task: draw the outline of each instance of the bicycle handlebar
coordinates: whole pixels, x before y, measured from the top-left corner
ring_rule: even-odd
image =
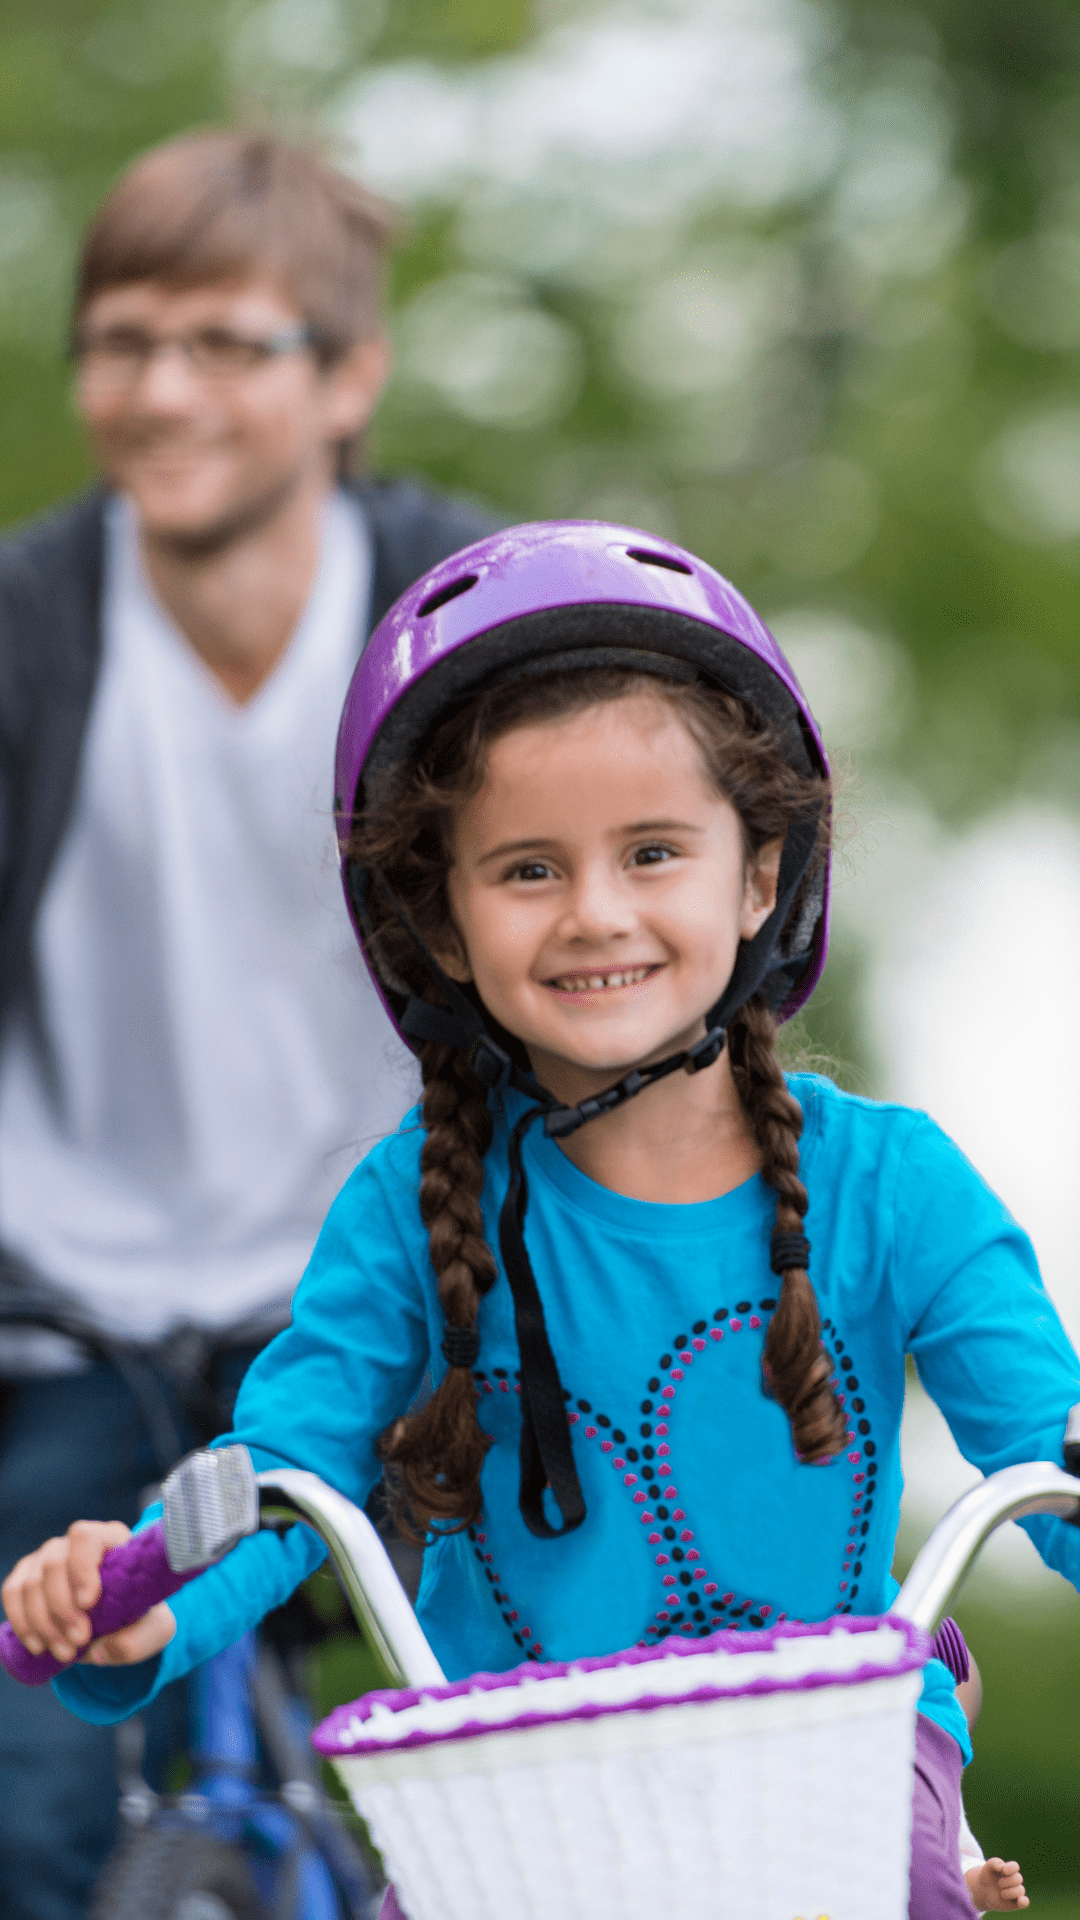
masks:
[[[379,1536],[360,1509],[313,1474],[293,1468],[252,1475],[249,1463],[246,1476],[258,1491],[258,1515],[253,1504],[241,1531],[306,1524],[324,1540],[352,1609],[382,1667],[387,1685],[421,1687],[442,1684],[445,1678],[406,1597]],[[968,1491],[941,1519],[917,1557],[890,1610],[932,1632],[989,1534],[1006,1521],[1045,1512],[1080,1523],[1080,1481],[1050,1462],[1030,1462],[1003,1469]],[[95,1639],[140,1619],[154,1604],[167,1599],[219,1555],[231,1530],[231,1545],[238,1537],[236,1517],[206,1504],[190,1539],[204,1539],[202,1564],[173,1568],[166,1549],[166,1529],[158,1522],[105,1555],[101,1563],[102,1596],[89,1613]],[[11,1676],[27,1685],[41,1685],[66,1668],[49,1654],[31,1655],[6,1621],[0,1628],[0,1660]],[[213,1461],[220,1482],[223,1449],[193,1457],[177,1472],[189,1494],[197,1479],[200,1462]]]
[[[382,1669],[383,1682],[391,1687],[441,1685],[445,1678],[420,1627],[376,1530],[358,1507],[310,1473],[291,1469],[254,1475],[246,1449],[236,1446],[190,1455],[164,1487],[165,1517],[103,1556],[100,1567],[102,1594],[89,1613],[94,1640],[133,1622],[217,1560],[232,1544],[261,1527],[278,1528],[301,1522],[317,1533],[327,1546],[352,1609]],[[41,1686],[70,1666],[47,1653],[32,1655],[6,1620],[0,1627],[0,1662],[11,1676],[25,1685]]]
[[[103,1555],[99,1569],[101,1588],[99,1599],[88,1611],[94,1640],[133,1623],[259,1528],[258,1485],[246,1447],[235,1444],[213,1449],[201,1449],[185,1458],[162,1486],[162,1518]],[[43,1685],[73,1663],[57,1661],[50,1653],[30,1654],[6,1620],[0,1628],[0,1661],[12,1677],[27,1685]]]
[[[1050,1462],[1029,1462],[1002,1469],[970,1489],[943,1516],[920,1551],[889,1611],[932,1633],[948,1609],[951,1600],[988,1536],[1005,1522],[1044,1513],[1080,1523],[1080,1480]]]

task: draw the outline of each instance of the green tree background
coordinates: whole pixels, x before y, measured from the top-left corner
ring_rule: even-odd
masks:
[[[91,473],[67,392],[66,306],[79,231],[106,185],[137,151],[174,131],[239,113],[329,131],[350,163],[403,200],[408,222],[390,274],[398,367],[373,439],[379,469],[417,471],[523,518],[552,514],[620,518],[680,538],[737,581],[819,677],[863,783],[911,793],[949,831],[1024,799],[1080,813],[1080,11],[1067,0],[928,0],[908,6],[797,0],[577,0],[184,0],[6,0],[0,33],[0,524],[17,522],[88,484]],[[961,1611],[987,1678],[987,1705],[966,1793],[983,1844],[1025,1863],[1043,1915],[1074,1913],[1080,1882],[1070,1761],[1080,1699],[1075,1596],[990,1602],[983,1588]],[[879,1089],[883,1071],[865,1009],[866,956],[856,927],[841,922],[835,955],[803,1037],[860,1088]],[[1014,987],[1003,1017],[1045,992],[1039,976]]]

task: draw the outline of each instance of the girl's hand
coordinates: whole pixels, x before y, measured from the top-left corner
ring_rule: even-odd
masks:
[[[92,1643],[84,1659],[86,1663],[102,1666],[133,1664],[155,1656],[171,1641],[176,1631],[176,1621],[169,1604],[162,1602],[153,1607],[139,1620]]]
[[[1007,1862],[995,1857],[985,1861],[981,1866],[970,1869],[964,1875],[971,1896],[977,1911],[1012,1911],[1027,1908],[1030,1903],[1025,1891],[1021,1870],[1015,1861]]]
[[[175,1620],[168,1606],[160,1603],[139,1620],[91,1645],[92,1630],[88,1612],[101,1596],[100,1563],[106,1552],[130,1539],[130,1530],[120,1522],[76,1521],[63,1538],[54,1538],[18,1562],[4,1582],[0,1594],[9,1623],[29,1652],[36,1655],[48,1650],[56,1659],[68,1664],[85,1652],[90,1663],[102,1665],[135,1663],[152,1656],[169,1643],[175,1631]]]

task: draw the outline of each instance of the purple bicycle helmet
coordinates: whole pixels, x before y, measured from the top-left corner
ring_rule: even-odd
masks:
[[[504,678],[593,665],[618,665],[670,678],[701,678],[741,698],[770,726],[790,764],[802,773],[829,773],[823,742],[800,683],[770,633],[740,593],[712,568],[675,544],[631,528],[592,522],[538,522],[505,529],[446,558],[406,592],[375,629],[355,670],[342,714],[336,751],[335,812],[347,902],[372,978],[400,1034],[414,1050],[422,1037],[404,1022],[409,996],[404,984],[382,973],[369,942],[365,904],[370,878],[349,860],[348,843],[353,819],[412,756],[446,710]],[[829,865],[827,858],[804,899],[795,925],[785,925],[811,851],[808,835],[794,830],[782,866],[777,909],[741,955],[723,1008],[728,1018],[751,993],[762,989],[782,1021],[804,1005],[822,973],[828,938]]]
[[[369,970],[399,1033],[415,1050],[427,1039],[460,1048],[483,1083],[515,1085],[535,1102],[516,1123],[510,1137],[510,1179],[500,1219],[500,1253],[513,1297],[522,1369],[521,1513],[533,1534],[550,1539],[579,1527],[585,1516],[562,1390],[523,1233],[528,1194],[520,1148],[528,1126],[541,1117],[548,1135],[563,1136],[675,1070],[698,1071],[717,1060],[730,1018],[758,991],[784,1020],[806,1001],[824,965],[828,924],[829,861],[813,866],[818,818],[794,821],[782,847],[775,909],[753,940],[741,944],[733,973],[698,1043],[568,1109],[543,1090],[523,1067],[517,1044],[439,966],[384,877],[349,854],[353,820],[381,796],[450,710],[482,691],[515,677],[598,666],[632,668],[661,678],[705,682],[739,698],[771,731],[788,763],[801,774],[829,773],[821,737],[797,679],[769,632],[740,594],[712,569],[678,546],[630,528],[587,521],[524,524],[487,537],[441,562],[403,595],[375,630],[359,662],[346,700],[337,743],[335,806],[346,898]],[[434,1005],[392,975],[378,950],[369,908],[376,887],[410,937],[445,1006]],[[449,1366],[473,1367],[480,1347],[476,1327],[448,1327],[442,1350]],[[809,1245],[801,1235],[773,1235],[773,1270],[808,1265]],[[553,1526],[543,1505],[550,1489],[563,1525]]]

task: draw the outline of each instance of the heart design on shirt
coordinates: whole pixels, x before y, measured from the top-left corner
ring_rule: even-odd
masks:
[[[720,1575],[706,1563],[696,1543],[694,1523],[679,1496],[676,1456],[678,1395],[690,1369],[723,1350],[724,1342],[748,1334],[761,1334],[776,1300],[766,1297],[755,1309],[751,1301],[739,1301],[733,1313],[723,1306],[676,1337],[660,1358],[640,1405],[641,1417],[623,1428],[585,1399],[566,1394],[572,1433],[600,1449],[635,1508],[658,1574],[657,1606],[638,1644],[647,1648],[672,1634],[704,1637],[720,1629],[759,1628],[780,1623],[789,1617],[773,1605],[726,1587]],[[851,1613],[862,1569],[861,1550],[868,1531],[877,1466],[854,1361],[829,1319],[822,1324],[834,1347],[838,1369],[837,1396],[849,1419],[846,1465],[850,1468],[853,1500],[838,1585],[836,1613]],[[484,1536],[469,1528],[476,1552],[516,1641],[531,1659],[541,1654],[506,1595],[479,1544]],[[480,1394],[521,1390],[500,1367],[491,1383],[482,1371],[474,1375]]]

